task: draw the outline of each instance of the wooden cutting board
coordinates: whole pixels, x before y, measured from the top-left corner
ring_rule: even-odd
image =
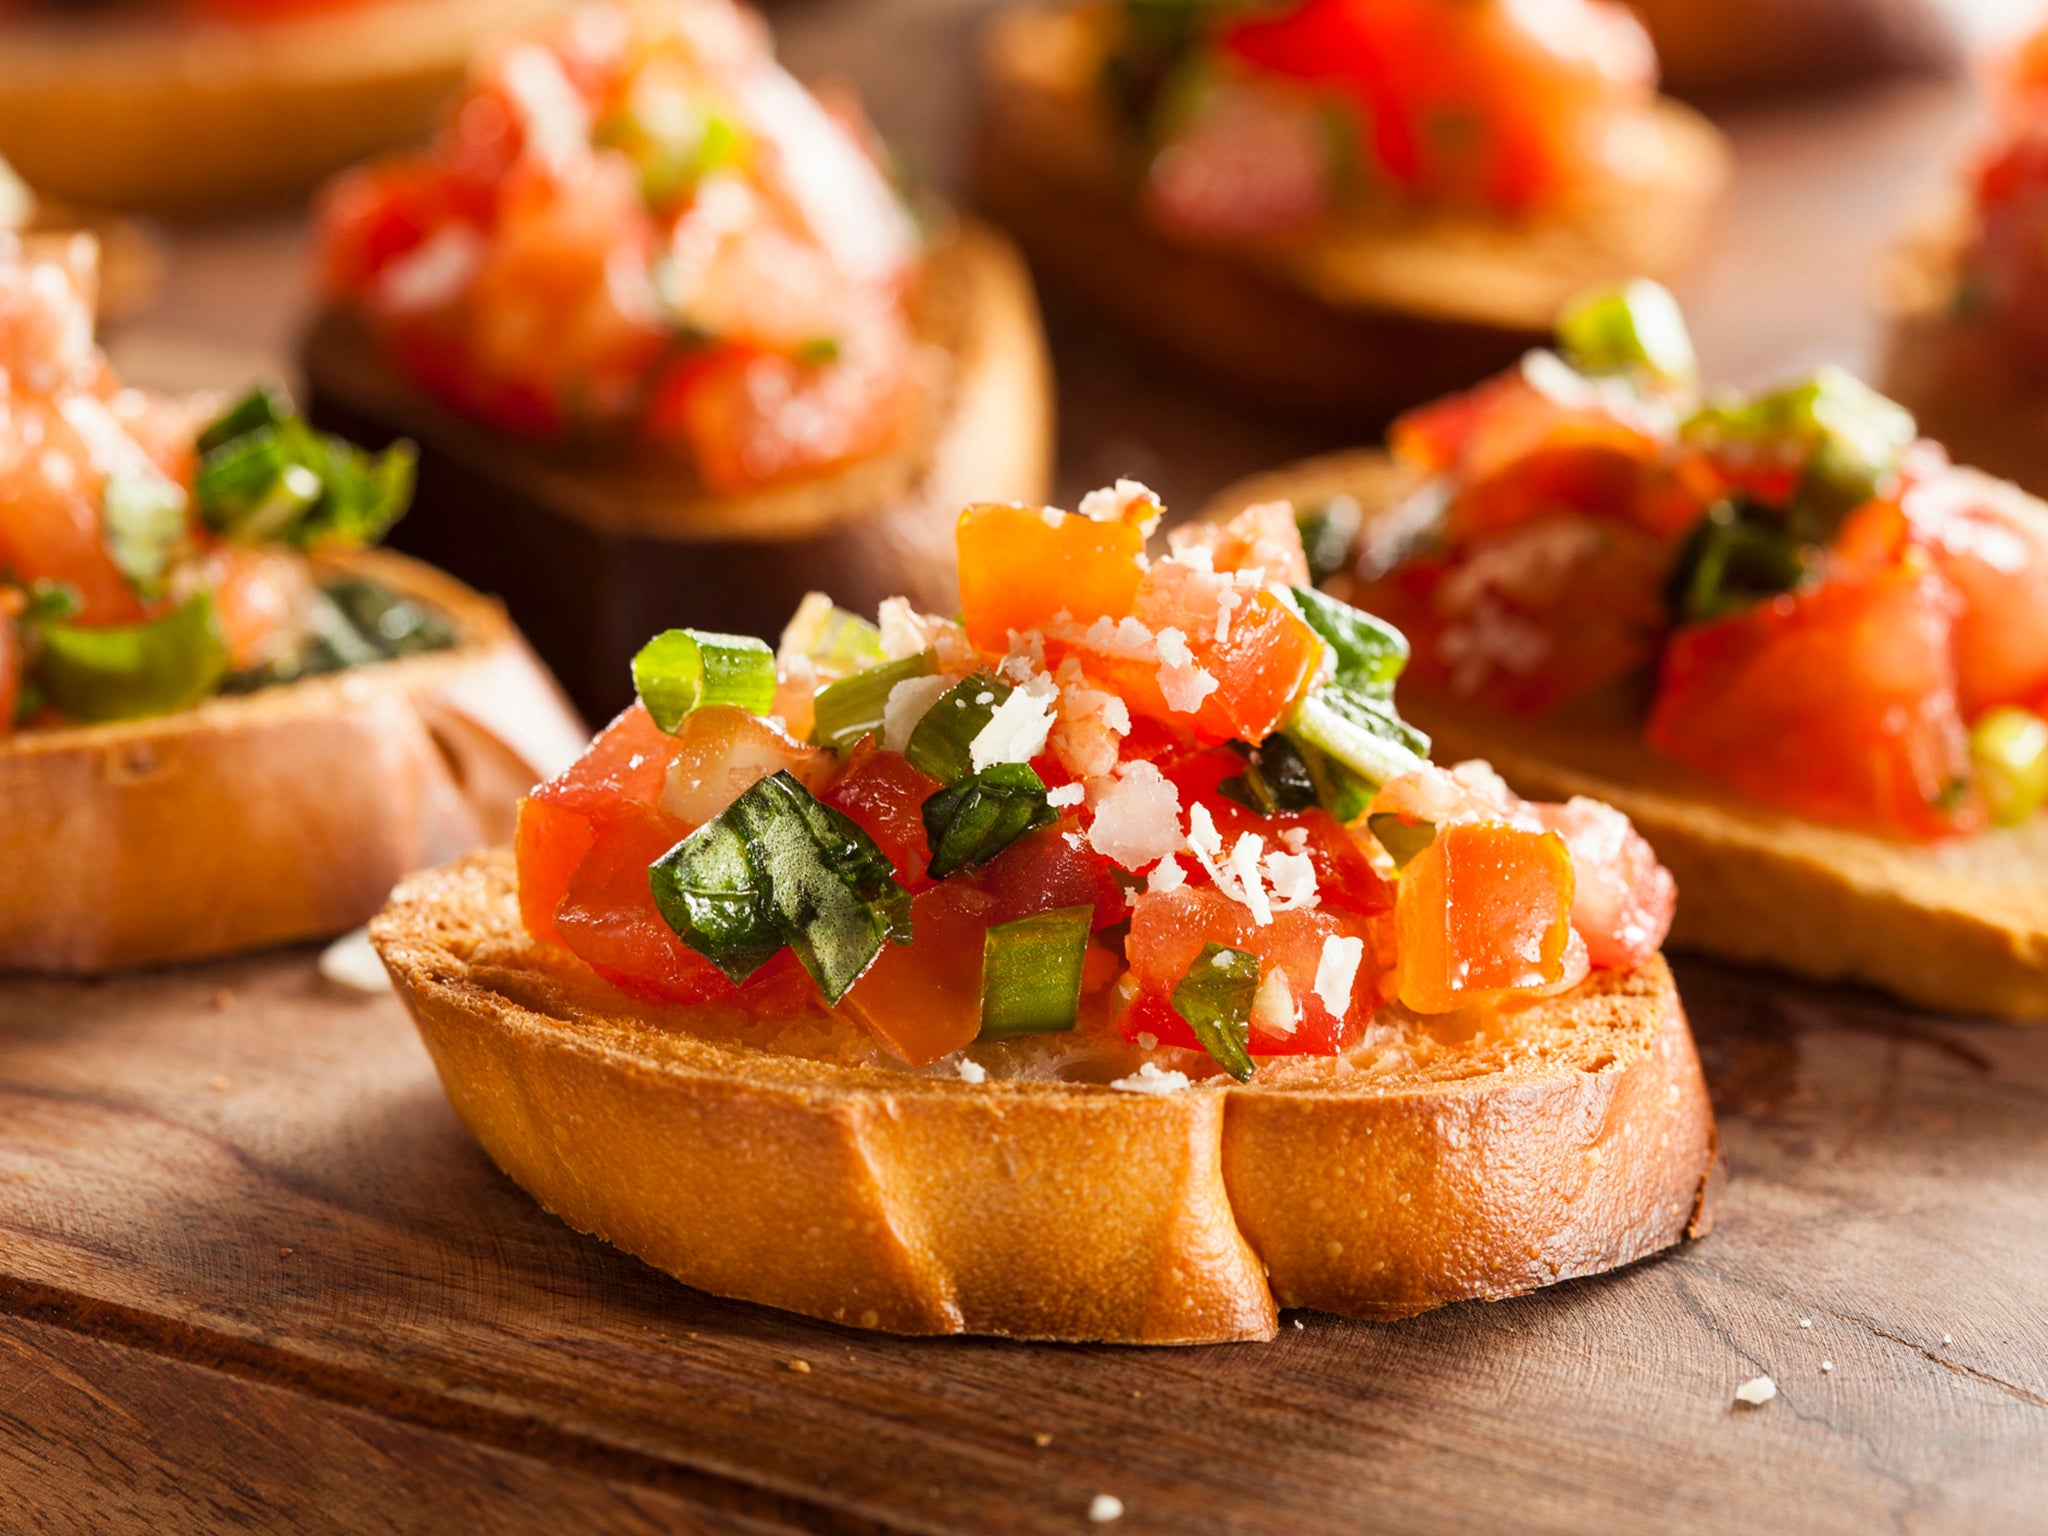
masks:
[[[1714,1234],[1666,1258],[1508,1303],[1464,1305],[1394,1325],[1290,1313],[1276,1343],[1161,1350],[876,1337],[698,1294],[548,1217],[491,1167],[447,1109],[426,1055],[396,1001],[335,990],[302,951],[106,982],[0,982],[0,1532],[1083,1531],[1097,1493],[1123,1501],[1119,1531],[1189,1533],[1396,1530],[2041,1530],[2048,1495],[2048,1033],[1929,1019],[1858,997],[1697,963],[1682,968],[1733,1172]],[[1741,1407],[1734,1388],[1761,1373],[1779,1384],[1775,1402]]]

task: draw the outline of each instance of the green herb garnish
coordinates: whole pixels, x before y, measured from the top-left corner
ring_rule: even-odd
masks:
[[[154,470],[144,471],[115,471],[107,476],[102,493],[102,528],[111,560],[137,591],[147,598],[159,595],[170,563],[186,541],[186,496],[182,488]]]
[[[1575,369],[1588,374],[1637,374],[1659,385],[1690,388],[1698,381],[1697,359],[1681,309],[1669,291],[1654,281],[1639,278],[1619,285],[1588,290],[1567,303],[1561,312],[1555,329],[1562,352]]]
[[[785,946],[793,950],[829,1003],[837,1003],[886,943],[911,941],[911,898],[896,881],[888,858],[853,820],[820,802],[786,769],[756,782],[723,811],[649,866],[649,879],[658,910],[681,939],[737,983],[749,977]]]
[[[815,697],[812,742],[843,754],[851,750],[864,736],[881,731],[889,695],[898,683],[931,674],[937,669],[934,654],[927,652],[860,671],[831,683],[819,690]]]
[[[153,716],[185,708],[213,692],[227,670],[227,655],[210,595],[202,592],[159,618],[133,624],[106,626],[77,626],[62,621],[39,623],[35,628],[34,679],[45,700],[63,713],[81,721],[100,722]]]
[[[931,855],[927,873],[935,880],[986,863],[1027,832],[1052,824],[1058,815],[1047,803],[1045,784],[1027,763],[997,763],[927,797],[921,809]]]
[[[1011,684],[988,673],[977,673],[951,687],[934,702],[917,723],[906,744],[904,755],[910,764],[943,784],[954,784],[972,772],[971,745],[1013,691]]]
[[[1297,511],[1296,520],[1312,582],[1319,584],[1350,566],[1353,547],[1363,524],[1363,513],[1358,501],[1349,495],[1338,495],[1306,511]]]
[[[1188,1022],[1205,1051],[1236,1081],[1249,1081],[1257,1070],[1248,1049],[1250,1016],[1260,979],[1260,961],[1255,955],[1208,942],[1170,998],[1175,1011]]]
[[[1093,919],[1093,908],[1081,905],[1037,914],[987,929],[984,948],[982,1013],[979,1039],[1001,1039],[1071,1030],[1076,1024],[1087,947]]]
[[[776,689],[775,654],[759,638],[673,628],[648,641],[634,657],[631,668],[636,693],[659,729],[673,735],[685,718],[700,708],[722,705],[738,707],[754,715],[765,715],[773,706]]]
[[[358,546],[376,543],[403,514],[412,496],[416,458],[414,447],[403,440],[373,455],[335,436],[315,432],[273,391],[258,389],[198,434],[202,454],[193,489],[201,516],[214,530],[240,542],[288,542],[302,547],[317,543]]]

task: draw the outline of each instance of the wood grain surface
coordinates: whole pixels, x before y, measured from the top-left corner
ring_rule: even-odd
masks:
[[[1471,1304],[1385,1326],[1296,1313],[1275,1344],[1154,1351],[872,1337],[696,1293],[549,1218],[491,1167],[458,1126],[401,1009],[324,984],[306,951],[92,984],[14,980],[0,990],[0,1530],[1079,1531],[1097,1492],[1122,1498],[1128,1532],[1674,1528],[1737,1531],[2039,1530],[2048,1491],[2048,1033],[1927,1019],[1870,1000],[1693,963],[1681,972],[1721,1114],[1732,1174],[1716,1233],[1670,1257],[1505,1304]],[[1736,1405],[1734,1387],[1765,1372],[1781,1393],[1761,1409]]]
[[[1078,1532],[1098,1493],[1124,1501],[1118,1531],[1192,1533],[1522,1530],[2026,1532],[2048,1529],[2048,1034],[1917,1016],[1865,997],[1697,963],[1680,968],[1730,1152],[1731,1178],[1714,1235],[1663,1259],[1505,1304],[1468,1304],[1395,1325],[1293,1315],[1276,1343],[1162,1352],[871,1337],[697,1294],[549,1218],[492,1168],[459,1128],[398,1005],[329,988],[304,950],[91,984],[0,980],[0,1532]],[[1956,86],[1908,86],[1734,120],[1741,165],[1724,234],[1686,290],[1710,376],[1752,383],[1820,360],[1869,361],[1868,272],[1881,241],[1952,160],[1973,108]],[[1149,479],[1185,510],[1240,473],[1330,444],[1290,422],[1240,415],[1162,376],[1094,321],[1057,307],[1065,498],[1122,473]],[[259,372],[287,376],[308,293],[298,217],[271,215],[173,230],[164,304],[114,337],[117,360],[139,383],[232,386]],[[972,104],[967,56],[981,0],[783,0],[775,19],[800,73],[847,73],[942,185],[955,181]],[[1767,1372],[1780,1392],[1760,1409],[1736,1405],[1734,1387]]]

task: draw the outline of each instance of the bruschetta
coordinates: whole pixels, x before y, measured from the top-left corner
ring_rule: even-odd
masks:
[[[567,0],[145,0],[117,6],[76,7],[54,0],[11,0],[0,8],[0,151],[44,194],[86,206],[183,212],[276,199],[301,193],[344,165],[425,132],[476,48],[488,38],[562,10]]]
[[[1404,628],[1417,648],[1405,705],[1450,751],[1485,755],[1524,795],[1599,797],[1626,812],[1684,887],[1672,943],[1824,978],[1866,981],[1929,1008],[2023,1018],[2048,1018],[2048,507],[2008,483],[1951,463],[1904,410],[1836,368],[1756,395],[1700,391],[1683,322],[1667,292],[1642,283],[1583,297],[1561,318],[1559,352],[1540,351],[1486,385],[1404,416],[1381,451],[1341,454],[1255,478],[1217,497],[1212,516],[1270,500],[1297,508],[1329,554],[1326,588]]]
[[[1406,648],[1392,629],[1311,588],[1294,518],[1266,509],[1144,549],[1162,508],[1144,487],[1122,481],[1074,511],[978,504],[958,515],[959,617],[891,599],[872,623],[814,594],[779,644],[681,628],[650,640],[631,668],[638,696],[574,766],[523,801],[515,847],[408,880],[370,930],[459,1113],[486,1150],[550,1210],[702,1288],[868,1328],[1164,1343],[1270,1337],[1284,1305],[1388,1318],[1612,1268],[1704,1231],[1711,1218],[1716,1135],[1695,1051],[1659,945],[1676,898],[1671,878],[1620,814],[1595,802],[1527,803],[1480,762],[1440,768],[1391,700]]]
[[[517,797],[574,752],[581,729],[497,606],[420,563],[367,548],[404,509],[412,471],[407,447],[374,456],[309,430],[281,395],[260,389],[235,402],[172,398],[119,387],[92,340],[93,242],[89,236],[0,236],[0,688],[0,970],[87,972],[205,956],[339,932],[367,919],[402,874],[508,834]]]
[[[2048,485],[2048,276],[2042,233],[2048,226],[2048,31],[2043,31],[2009,58],[1992,82],[1993,121],[1956,185],[1925,211],[1882,269],[1882,293],[1891,326],[1885,376],[1886,387],[1960,456],[2042,494]]]
[[[427,463],[404,545],[499,594],[581,703],[608,714],[618,708],[637,638],[685,613],[719,629],[771,634],[806,590],[825,584],[868,606],[900,591],[941,609],[951,601],[949,534],[952,511],[970,495],[1042,500],[1051,456],[1049,370],[1029,282],[1008,244],[984,227],[910,204],[890,182],[851,103],[811,96],[778,66],[759,20],[723,0],[669,0],[635,9],[600,3],[483,59],[431,148],[350,173],[327,192],[321,218],[322,277],[331,305],[305,349],[315,414],[362,437],[403,433],[421,441]]]
[[[1695,249],[1729,172],[1721,135],[1690,110],[1656,97],[1654,54],[1633,15],[1607,0],[1529,7],[1484,0],[1411,0],[1366,6],[1322,0],[1272,6],[1092,0],[1079,6],[1026,5],[999,12],[985,39],[977,186],[980,202],[1015,234],[1047,280],[1091,303],[1158,348],[1263,406],[1377,429],[1397,410],[1480,378],[1541,341],[1560,303],[1590,282],[1671,273]]]

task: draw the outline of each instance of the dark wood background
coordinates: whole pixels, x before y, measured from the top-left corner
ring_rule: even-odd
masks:
[[[1922,1016],[1867,996],[1694,962],[1680,966],[1732,1164],[1720,1225],[1708,1240],[1619,1274],[1385,1326],[1296,1313],[1273,1344],[1155,1351],[873,1337],[697,1294],[544,1216],[466,1140],[396,1002],[333,989],[307,950],[100,982],[0,981],[0,1532],[1080,1532],[1095,1494],[1119,1496],[1131,1533],[1408,1530],[2021,1531],[2048,1529],[2048,1033]],[[1724,235],[1687,290],[1710,373],[1751,382],[1828,357],[1867,364],[1876,346],[1867,283],[1878,244],[1950,164],[1973,109],[1960,87],[1920,84],[1735,119],[1743,165]],[[1283,424],[1249,422],[1159,378],[1085,320],[1058,312],[1066,492],[1136,473],[1188,507],[1233,475],[1324,444]],[[113,342],[131,376],[167,385],[224,384],[284,370],[305,298],[298,221],[281,213],[173,231],[166,302]],[[974,6],[945,0],[788,0],[778,20],[799,70],[848,72],[942,182],[957,170]],[[1768,1372],[1781,1395],[1760,1409],[1736,1405],[1734,1387]]]

